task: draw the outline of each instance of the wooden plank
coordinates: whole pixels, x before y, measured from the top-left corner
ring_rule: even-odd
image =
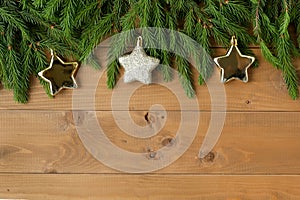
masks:
[[[225,124],[220,139],[212,153],[203,160],[195,159],[210,123],[210,112],[201,112],[199,126],[196,137],[193,143],[183,155],[171,165],[156,173],[183,173],[216,174],[300,174],[300,168],[300,122],[300,112],[263,112],[227,113]],[[87,152],[78,136],[74,124],[74,120],[71,112],[59,111],[0,111],[0,172],[5,173],[115,173],[118,172],[104,165]],[[109,139],[120,148],[134,152],[147,152],[151,150],[156,150],[168,145],[168,141],[174,137],[181,121],[181,113],[177,111],[168,111],[165,117],[166,123],[160,132],[149,139],[134,138],[121,131],[117,125],[111,111],[102,111],[96,113],[101,126]],[[130,113],[134,121],[141,126],[146,125],[145,111],[131,111]],[[149,115],[151,127],[155,127],[158,121],[153,121]],[[183,123],[189,127],[193,124],[193,119]],[[89,121],[83,114],[89,112],[83,111],[81,121]],[[121,117],[120,124],[124,123],[129,119]],[[123,110],[116,114],[123,114]],[[193,134],[189,132],[185,134]]]
[[[224,85],[227,99],[227,110],[234,111],[300,111],[300,100],[293,101],[288,94],[280,71],[275,69],[263,59],[259,49],[253,49],[260,63],[260,68],[250,68],[249,71],[250,82],[246,84],[238,81],[233,81]],[[33,78],[30,101],[27,105],[18,104],[13,101],[12,92],[5,90],[1,90],[0,109],[14,109],[18,110],[22,109],[31,110],[72,110],[72,90],[65,90],[55,97],[55,99],[49,99],[42,88],[39,84],[37,79]],[[156,84],[147,86],[147,85],[141,86],[131,97],[129,105],[121,109],[132,110],[147,110],[152,104],[162,104],[166,110],[180,110],[178,101],[182,101],[187,107],[190,103],[190,100],[179,97],[179,100],[174,94],[174,92],[185,94],[179,82],[174,82],[175,88],[171,91],[165,87]],[[89,90],[85,89],[93,85],[97,85],[95,106],[96,110],[112,110],[111,104],[112,94],[112,90],[106,89],[106,75],[102,76],[98,85],[98,80],[89,84],[82,81],[89,78],[98,71],[93,70],[87,70],[82,66],[77,76],[78,81],[81,88],[77,89],[82,96],[77,98],[83,102],[86,102],[85,93]],[[197,98],[199,102],[199,110],[211,110],[211,99],[207,86],[200,86],[195,83],[196,86]],[[215,70],[214,76],[210,81],[210,85],[216,85],[219,89],[224,87],[219,81],[219,71]],[[298,58],[295,62],[300,77],[300,61]],[[222,55],[226,51],[222,49],[217,49],[215,55]],[[105,66],[105,49],[100,59]],[[131,83],[128,87],[124,86],[123,90],[127,90]],[[154,72],[159,75],[159,72]]]
[[[27,199],[64,199],[122,199],[126,200],[143,199],[151,200],[168,199],[192,199],[219,200],[227,199],[242,200],[240,199],[255,200],[276,199],[293,200],[300,199],[300,176],[221,176],[183,175],[112,175],[90,174],[78,174],[80,175],[68,174],[59,175],[53,174],[49,175],[37,174],[0,174],[0,198]]]

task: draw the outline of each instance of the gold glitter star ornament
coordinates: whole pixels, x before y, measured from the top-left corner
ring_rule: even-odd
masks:
[[[44,80],[49,83],[50,87],[50,92],[52,96],[54,96],[58,93],[64,88],[71,89],[77,88],[78,86],[74,77],[79,65],[78,62],[65,62],[51,50],[51,58],[49,67],[42,71],[37,74]]]
[[[150,84],[152,80],[152,71],[159,65],[160,61],[159,59],[152,57],[148,56],[145,52],[142,46],[142,38],[140,35],[137,40],[137,44],[135,48],[133,50],[131,54],[123,56],[118,59],[120,64],[124,67],[125,71],[124,76],[124,82],[127,83],[135,81],[139,81],[145,84]]]
[[[248,82],[248,71],[247,73],[248,68],[252,65],[255,60],[254,56],[242,55],[240,51],[237,46],[237,39],[233,35],[231,42],[231,46],[226,55],[214,58],[214,61],[221,71],[221,83],[225,83],[234,79],[236,79],[240,80],[244,82]]]

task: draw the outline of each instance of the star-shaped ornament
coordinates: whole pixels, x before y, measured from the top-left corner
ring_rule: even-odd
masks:
[[[137,44],[135,48],[133,50],[131,54],[123,56],[118,59],[120,64],[124,67],[125,71],[124,76],[124,82],[127,83],[135,81],[139,81],[145,84],[150,84],[152,80],[152,71],[159,65],[160,61],[159,59],[152,57],[148,56],[145,52],[142,46],[142,38],[140,35],[137,40]]]
[[[37,74],[44,80],[50,84],[50,92],[52,96],[56,95],[59,92],[64,88],[73,89],[78,87],[74,77],[79,65],[78,62],[65,62],[51,50],[51,58],[49,67],[42,71]]]
[[[226,55],[214,58],[214,61],[216,64],[221,70],[221,83],[225,83],[231,80],[236,79],[240,80],[244,82],[248,82],[248,71],[247,73],[248,68],[252,65],[255,60],[256,59],[252,56],[245,55],[241,54],[241,53],[237,46],[237,39],[233,35],[231,42],[231,46]]]

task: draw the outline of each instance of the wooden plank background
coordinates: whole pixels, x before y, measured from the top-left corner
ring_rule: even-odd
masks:
[[[11,91],[0,89],[0,199],[214,199],[226,199],[230,200],[245,199],[249,200],[280,199],[300,199],[300,100],[292,100],[288,95],[281,73],[263,59],[259,49],[252,47],[260,63],[259,68],[249,68],[250,83],[245,84],[238,81],[233,81],[225,85],[227,104],[227,114],[221,138],[209,156],[201,160],[196,157],[208,128],[212,111],[208,87],[196,85],[197,98],[199,102],[199,109],[180,111],[179,103],[172,91],[158,85],[141,86],[131,98],[128,109],[135,122],[140,125],[147,125],[145,117],[150,106],[158,103],[163,105],[167,113],[166,124],[157,135],[149,139],[140,139],[128,136],[117,125],[112,114],[111,105],[112,91],[106,88],[106,76],[100,79],[97,89],[95,108],[98,120],[109,139],[118,146],[131,152],[146,152],[150,149],[158,149],[166,145],[175,135],[179,125],[182,112],[198,112],[201,117],[195,140],[186,152],[176,161],[167,167],[152,173],[135,175],[125,173],[114,170],[97,161],[84,147],[76,131],[72,109],[72,90],[64,90],[52,100],[48,98],[36,78],[32,78],[31,98],[29,103],[24,105],[15,103]],[[225,50],[217,47],[214,55],[223,55]],[[294,60],[299,71],[300,76],[300,60]],[[121,110],[116,113],[122,114],[128,110]],[[217,77],[220,71],[214,70]],[[75,111],[84,113],[90,110]],[[213,111],[220,112],[225,110]]]

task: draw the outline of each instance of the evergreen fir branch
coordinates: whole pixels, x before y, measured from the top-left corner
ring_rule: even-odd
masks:
[[[297,39],[298,45],[300,48],[300,22],[298,22],[297,27]]]
[[[22,44],[21,52],[19,52],[23,54],[22,59],[21,61],[23,70],[22,71],[21,77],[19,77],[18,82],[21,82],[22,86],[20,91],[17,92],[14,96],[17,101],[22,103],[26,103],[28,100],[29,96],[29,92],[30,82],[29,77],[32,72],[32,61],[34,53],[33,49],[29,47],[24,43]]]
[[[177,14],[183,11],[187,11],[189,9],[185,6],[187,5],[187,0],[175,0],[177,1],[168,0],[167,3],[169,3],[173,14],[177,13]]]
[[[189,10],[185,18],[184,25],[184,30],[186,34],[190,36],[194,36],[194,31],[195,17],[194,12],[191,8],[191,10]]]
[[[168,44],[168,48],[169,52],[174,52],[175,50],[177,41],[176,40],[176,34],[175,30],[177,25],[175,19],[171,15],[167,13],[165,16],[166,16],[166,22],[168,29],[172,30],[167,33],[169,33]]]
[[[295,18],[296,29],[296,33],[298,45],[299,48],[300,46],[300,12],[297,12],[297,14]],[[295,10],[300,10],[300,1],[299,1],[298,5]]]
[[[203,84],[202,80],[204,79],[204,80],[208,79],[211,75],[212,74],[214,65],[210,55],[211,51],[210,48],[209,35],[209,31],[207,26],[204,26],[204,27],[199,23],[197,23],[196,26],[196,31],[201,34],[198,34],[196,37],[197,42],[201,44],[201,48],[202,48],[198,55],[194,55],[195,58],[199,58],[199,60],[196,60],[196,63],[201,63],[195,68],[197,68],[200,74],[199,75],[198,82],[199,84]],[[199,51],[198,49],[197,53]]]
[[[73,56],[77,57],[79,56],[77,52],[64,43],[50,38],[44,40],[42,40],[36,44],[36,48],[47,49],[47,51],[50,51],[50,49],[54,50],[56,53],[64,57],[69,57]]]
[[[49,64],[46,57],[45,52],[44,50],[38,49],[36,47],[34,59],[34,64],[36,67],[34,74],[36,75],[41,71],[45,69],[45,68],[49,66]],[[45,90],[48,97],[53,98],[51,94],[49,84],[45,81],[42,78],[38,77],[42,86],[43,86]]]
[[[201,45],[201,49],[195,47],[195,49],[191,49],[190,52],[195,63],[200,63],[194,67],[200,72],[200,74],[198,79],[198,83],[201,84],[203,83],[203,77],[208,78],[213,70],[213,67],[212,62],[210,56],[206,53],[210,53],[209,40],[208,21],[204,21],[202,13],[200,13],[199,9],[194,8],[196,6],[192,4],[193,8],[188,13],[188,14],[185,20],[185,25],[184,29],[187,34],[188,35],[192,37]]]
[[[77,49],[78,49],[78,45],[79,41],[77,38],[71,37],[66,37],[63,30],[58,26],[52,26],[48,28],[47,29],[47,34],[43,33],[41,38],[44,40],[51,40],[55,41],[59,43],[62,43],[70,47],[69,49],[71,50],[76,48]]]
[[[251,12],[248,11],[249,6],[249,2],[245,1],[241,1],[237,0],[238,1],[229,1],[226,3],[221,3],[221,7],[220,9],[221,13],[226,17],[224,18],[230,19],[230,21],[236,22],[240,24],[242,23],[249,22],[249,20],[251,17]]]
[[[205,11],[211,16],[214,18],[212,19],[211,20],[211,24],[212,23],[214,27],[220,30],[224,30],[225,33],[229,33],[229,35],[233,35],[237,36],[241,40],[248,44],[252,42],[251,37],[247,30],[244,26],[240,26],[239,23],[232,21],[224,16],[224,14],[220,8],[218,8],[216,4],[211,1],[206,1],[206,7]],[[231,15],[236,15],[236,14],[233,10],[233,14],[232,12]],[[240,23],[245,23],[241,18]],[[225,41],[221,41],[221,43],[225,43]],[[245,9],[244,12],[248,12]],[[228,39],[227,42],[228,44]]]
[[[6,69],[5,64],[6,66],[5,59],[5,50],[6,52],[5,46],[1,43],[3,43],[3,41],[0,35],[0,80],[4,86],[5,88],[6,86],[7,81],[8,83],[8,72],[7,74]]]
[[[8,50],[6,56],[6,62],[9,68],[9,80],[11,81],[9,85],[10,88],[13,89],[14,95],[14,99],[18,102],[23,103],[27,102],[27,95],[26,93],[28,88],[24,87],[25,85],[23,81],[22,82],[23,76],[23,71],[22,73],[20,65],[21,67],[20,57],[13,49],[9,49],[11,50]]]
[[[34,59],[33,57],[34,61],[33,64],[34,64],[36,68],[34,68],[36,69],[32,72],[36,75],[41,71],[48,67],[49,65],[48,61],[47,63],[47,58],[45,54],[45,50],[43,49],[39,49],[33,46],[34,52]],[[41,78],[40,80],[42,80]]]
[[[48,0],[43,10],[43,14],[45,18],[51,20],[49,21],[57,22],[58,20],[57,15],[56,17],[56,13],[60,10],[59,9],[65,2],[65,0]]]
[[[80,61],[84,61],[90,54],[92,51],[105,36],[111,33],[112,29],[112,19],[114,14],[112,13],[102,17],[100,21],[98,21],[98,24],[91,24],[91,25],[87,30],[83,32],[81,39],[81,42],[79,47],[81,51],[81,56]],[[99,33],[100,34],[95,34],[95,33]]]
[[[280,19],[278,20],[282,21],[280,26],[279,28],[279,32],[281,35],[285,34],[288,29],[288,27],[290,23],[290,19],[288,11],[285,11],[283,15],[280,16],[284,19],[280,20]]]
[[[165,81],[167,82],[172,80],[173,79],[173,75],[171,69],[171,57],[170,53],[169,53],[166,51],[161,51],[160,55],[161,65],[159,65],[158,69],[162,72],[164,80]]]
[[[124,14],[129,8],[129,3],[127,1],[119,0],[115,0],[113,4],[113,11],[112,11],[114,14],[113,25],[114,31],[121,31],[121,18]]]
[[[198,84],[200,85],[204,85],[205,81],[201,74],[199,74],[198,79]]]
[[[193,80],[188,61],[183,58],[180,56],[176,55],[175,57],[177,69],[179,74],[180,80],[184,90],[185,90],[186,95],[190,98],[194,97],[195,96],[195,92],[192,81]]]
[[[153,23],[153,27],[163,27],[164,25],[164,21],[165,15],[163,11],[163,8],[160,2],[158,1],[153,1],[153,4],[152,5],[154,18]]]
[[[192,78],[192,72],[187,59],[195,58],[196,67],[199,72],[198,82],[203,83],[210,75],[213,69],[211,60],[208,55],[211,51],[210,42],[213,38],[216,43],[225,47],[229,45],[230,36],[235,35],[239,40],[239,47],[244,54],[252,54],[247,45],[254,42],[249,26],[253,22],[253,33],[264,57],[273,65],[282,71],[290,94],[294,99],[297,95],[297,78],[295,68],[292,62],[292,58],[300,56],[300,51],[291,41],[288,28],[295,23],[298,45],[300,45],[300,1],[279,0],[252,0],[248,1],[236,0],[232,1],[216,0],[197,1],[193,0],[124,0],[116,0],[112,1],[104,0],[84,0],[77,2],[73,0],[40,0],[32,1],[28,0],[16,1],[5,0],[0,2],[0,79],[3,85],[14,90],[16,101],[26,102],[28,98],[29,76],[31,72],[35,74],[49,65],[46,61],[44,51],[51,49],[63,56],[80,57],[80,61],[86,61],[98,68],[99,66],[91,51],[104,39],[111,35],[123,31],[122,36],[113,39],[109,53],[110,64],[107,69],[108,79],[107,83],[110,88],[114,86],[118,78],[119,68],[116,58],[123,54],[138,34],[142,34],[146,47],[157,47],[158,49],[146,49],[149,55],[160,58],[163,65],[160,68],[166,81],[171,80],[172,76],[171,70],[168,66],[172,65],[173,52],[179,50],[179,55],[174,56],[181,81],[189,96],[193,93]],[[139,33],[130,30],[141,27],[160,27],[178,31],[187,34],[183,35],[172,32],[166,37],[161,30],[155,31],[150,30]],[[202,46],[202,50],[193,42],[186,35],[193,39]]]
[[[121,22],[121,26],[123,31],[127,31],[132,29],[135,28],[135,24],[137,17],[138,12],[136,6],[132,6],[125,15],[122,16],[120,20]]]
[[[279,59],[273,55],[269,48],[268,48],[263,40],[261,40],[260,45],[261,51],[265,59],[273,65],[274,67],[279,68],[280,64]]]
[[[44,5],[47,3],[47,0],[34,0],[33,2],[32,0],[33,5],[37,8],[41,8],[45,6]],[[24,5],[28,4],[29,3],[24,3]]]
[[[119,74],[119,65],[117,60],[116,59],[124,53],[128,45],[128,44],[132,44],[132,40],[134,32],[135,31],[128,31],[135,28],[135,24],[136,18],[138,11],[136,4],[131,4],[133,3],[129,2],[131,5],[127,13],[121,17],[120,21],[123,32],[119,37],[114,37],[111,39],[110,48],[108,52],[108,58],[107,75],[108,79],[107,80],[107,84],[108,88],[112,89],[115,85]]]
[[[211,32],[211,34],[216,42],[216,43],[221,45],[225,47],[229,47],[230,43],[227,41],[230,41],[230,35],[225,32],[224,30],[220,30],[216,27],[210,30]]]
[[[29,40],[30,36],[29,35],[28,30],[26,30],[25,26],[21,19],[15,14],[14,13],[9,7],[0,7],[0,19],[4,20],[2,21],[6,23],[7,23],[14,28],[20,30],[25,40]]]
[[[264,36],[264,41],[268,42],[269,44],[273,44],[274,42],[274,38],[277,38],[278,34],[278,30],[275,24],[271,22],[269,18],[265,13],[261,13],[261,25],[259,25],[263,28],[261,28],[261,32],[260,34]]]
[[[81,4],[81,9],[78,10],[76,14],[75,20],[74,21],[78,22],[75,24],[76,28],[78,28],[87,23],[95,13],[95,15],[100,15],[100,13],[97,13],[97,12],[98,1],[94,1],[92,2],[85,4]],[[101,10],[99,9],[98,9],[99,12]]]
[[[86,60],[85,58],[84,64],[88,64],[90,65],[95,69],[101,69],[101,66],[94,54],[92,53]]]
[[[139,19],[139,26],[142,27],[149,27],[148,25],[150,20],[151,12],[150,12],[152,8],[151,1],[152,0],[139,0],[137,3]]]
[[[115,84],[117,83],[117,79],[119,74],[119,65],[117,61],[118,60],[114,60],[114,61],[110,63],[107,67],[107,72],[106,70],[107,76],[107,87],[111,89],[114,88]]]
[[[0,21],[0,33],[4,33],[5,25],[4,23]]]
[[[22,27],[20,28],[24,29],[24,25],[17,15],[17,14],[12,11],[14,10],[12,10],[8,7],[0,7],[0,17],[2,20],[0,21],[2,21],[9,24],[10,25],[16,28],[18,27]]]
[[[73,20],[75,17],[75,13],[77,9],[78,9],[76,5],[75,0],[66,0],[64,3],[64,7],[61,14],[61,18],[60,21],[61,21],[60,25],[62,28],[63,32],[66,36],[67,37],[71,37],[73,31],[72,30]]]
[[[135,33],[134,31],[126,31],[117,37],[112,37],[111,40],[110,47],[108,52],[108,56],[107,77],[108,77],[107,84],[108,88],[112,89],[115,86],[119,72],[119,67],[118,62],[116,59],[125,53],[126,49],[133,44],[133,37],[134,39],[136,38]]]
[[[293,45],[291,42],[288,30],[288,26],[290,22],[289,10],[289,6],[287,2],[288,1],[283,0],[283,12],[279,18],[280,24],[281,25],[279,29],[280,36],[278,40],[277,48],[278,56],[281,66],[281,70],[283,71],[283,75],[290,95],[293,99],[297,98],[299,94],[298,85],[298,79],[295,67],[293,66],[292,61],[290,56],[291,54],[291,50]]]
[[[46,27],[50,27],[50,24],[46,22],[45,21],[38,13],[32,14],[33,11],[31,9],[31,13],[30,13],[26,11],[20,11],[20,14],[24,20],[25,21],[35,25],[38,25]]]
[[[279,44],[277,48],[279,60],[281,64],[281,70],[283,71],[283,75],[290,95],[293,99],[296,99],[297,98],[299,94],[298,87],[298,79],[296,71],[293,65],[291,60],[290,55],[289,48],[290,50],[289,43],[290,41],[284,36],[279,39]]]

